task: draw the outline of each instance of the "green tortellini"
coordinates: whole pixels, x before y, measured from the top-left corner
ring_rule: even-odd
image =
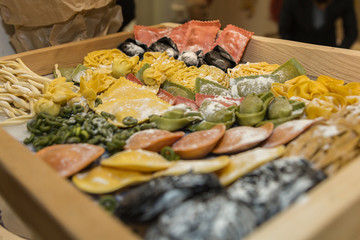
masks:
[[[154,115],[150,117],[150,122],[152,122],[156,123],[157,127],[157,128],[169,131],[176,131],[182,129],[186,127],[190,124],[196,123],[202,120],[203,118],[201,114],[202,113],[191,111],[190,108],[174,108],[166,112],[161,116]]]
[[[304,112],[305,108],[305,103],[294,100],[288,100],[287,98],[283,97],[277,97],[271,103],[268,110],[267,119],[258,123],[256,126],[261,126],[265,124],[266,123],[271,122],[275,125],[273,126],[275,127],[285,122],[301,117]]]
[[[270,92],[266,92],[268,93],[260,94],[261,95],[250,94],[244,98],[243,102],[239,105],[239,110],[235,112],[236,118],[238,125],[243,126],[253,126],[264,120],[264,119],[266,115],[267,109],[270,102],[274,97],[274,94]]]
[[[255,113],[259,112],[263,110],[263,102],[256,94],[252,93],[245,98],[244,99],[241,104],[239,108],[239,112],[242,113]]]
[[[205,130],[209,129],[218,124],[221,123],[225,124],[227,128],[231,127],[235,121],[235,117],[234,113],[235,109],[234,107],[226,107],[220,103],[206,99],[202,104],[199,109],[199,111],[202,115],[204,119],[199,123],[198,123],[187,128],[191,131],[196,131]]]
[[[289,117],[291,114],[293,110],[293,109],[287,98],[284,96],[280,96],[282,97],[277,97],[273,100],[269,106],[268,111],[268,119],[275,119]]]

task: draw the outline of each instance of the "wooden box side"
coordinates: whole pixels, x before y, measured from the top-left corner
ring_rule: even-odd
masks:
[[[4,130],[0,129],[0,192],[20,216],[44,239],[113,239],[117,238],[126,239],[138,239],[127,227],[110,217],[101,208],[93,207],[94,203],[58,175],[41,161],[23,145],[9,136]],[[360,175],[356,173],[360,166],[360,160],[357,159],[337,175],[319,185],[307,195],[307,201],[296,204],[272,219],[255,231],[248,239],[340,239],[351,239],[359,234],[359,223],[356,219],[360,212],[360,190],[354,187],[360,180]],[[264,61],[281,64],[293,56],[302,63],[310,75],[317,76],[324,73],[348,81],[356,81],[360,70],[355,64],[360,61],[360,52],[291,42],[277,39],[271,39],[254,36],[245,52],[243,60],[253,62]],[[0,60],[9,60],[19,57],[33,70],[39,74],[48,74],[52,72],[55,62],[63,67],[75,65],[82,62],[85,55],[93,50],[114,48],[121,42],[127,38],[133,36],[132,33],[118,33],[102,37],[23,53],[0,58]],[[164,23],[159,26],[170,26]]]
[[[343,80],[346,82],[356,82],[360,81],[358,77],[360,73],[360,69],[358,66],[360,62],[360,51],[323,46],[278,39],[258,36],[253,36],[249,43],[243,56],[242,61],[249,62],[255,62],[264,61],[270,63],[283,64],[291,58],[297,59],[304,67],[308,75],[312,76],[327,75]]]
[[[61,240],[66,239],[119,239],[119,235],[124,239],[140,239],[130,229],[126,227],[117,220],[111,217],[103,210],[87,197],[61,177],[51,168],[38,158],[23,145],[9,135],[0,127],[0,192],[2,196],[31,229],[37,233],[43,239],[57,239]]]

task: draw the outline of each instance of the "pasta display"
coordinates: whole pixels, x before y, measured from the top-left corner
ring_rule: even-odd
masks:
[[[360,83],[350,83],[327,76],[321,76],[315,81],[308,78],[302,65],[293,58],[281,65],[264,62],[238,64],[252,33],[230,25],[217,37],[215,33],[211,41],[205,42],[209,31],[218,33],[218,22],[199,23],[195,21],[173,30],[179,34],[174,43],[171,38],[162,38],[143,44],[137,40],[128,40],[115,49],[90,51],[81,63],[72,68],[55,68],[55,79],[51,80],[37,75],[29,70],[20,60],[0,63],[0,109],[9,119],[0,124],[17,123],[30,119],[26,125],[29,135],[24,141],[38,156],[79,189],[89,195],[112,214],[130,224],[145,224],[144,239],[168,239],[179,234],[178,239],[241,239],[274,215],[286,208],[323,180],[336,172],[360,154]],[[144,27],[134,37],[149,40]],[[241,39],[237,45],[232,45],[233,39]],[[170,222],[177,226],[164,227]],[[187,39],[181,42],[180,35]],[[194,50],[186,52],[177,49]]]
[[[34,107],[34,103],[43,96],[42,92],[45,85],[51,82],[51,79],[37,75],[28,68],[20,59],[16,59],[16,61],[0,61],[0,112],[6,115],[6,120],[0,122],[0,126],[10,125],[23,123],[35,116]]]

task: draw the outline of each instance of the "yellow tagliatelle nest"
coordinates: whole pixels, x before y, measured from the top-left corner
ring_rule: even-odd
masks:
[[[200,73],[199,72],[198,68],[197,68],[193,66],[191,67],[187,67],[180,69],[170,78],[168,80],[174,83],[179,84],[192,90],[196,89],[195,88],[195,82],[196,78],[198,78]]]
[[[269,64],[265,62],[259,62],[257,63],[252,63],[240,64],[231,69],[227,69],[227,74],[229,78],[236,78],[245,76],[256,75],[263,75],[270,74],[280,66],[277,64]]]
[[[227,77],[226,79],[226,74],[220,69],[214,66],[204,65],[202,65],[199,69],[200,74],[199,75],[200,78],[202,78],[210,80],[216,82],[221,85],[225,87],[229,87],[229,82]]]
[[[112,49],[110,50],[101,50],[95,51],[88,53],[88,55],[84,57],[84,66],[89,67],[99,67],[100,65],[111,66],[115,58],[120,59],[125,59],[130,58],[125,54],[117,49]]]

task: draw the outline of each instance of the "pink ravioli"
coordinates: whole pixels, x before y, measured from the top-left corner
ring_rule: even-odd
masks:
[[[270,147],[268,148],[275,147],[281,145],[286,144],[297,137],[298,136],[303,132],[309,128],[318,121],[321,119],[314,120],[310,119],[302,119],[300,120],[294,120],[286,122],[276,127],[269,139],[264,143],[263,147]]]
[[[257,128],[253,127],[243,126],[232,128],[226,131],[224,136],[219,142],[212,152],[218,154],[231,154],[246,150],[251,148],[257,145],[267,139],[271,135],[274,126],[273,123],[269,123]]]
[[[134,31],[135,39],[149,46],[156,41],[161,38],[167,36],[171,33],[172,29],[173,28],[157,28],[145,26],[135,25],[134,27]]]
[[[217,143],[223,136],[225,132],[226,128],[224,124],[218,124],[210,129],[201,131],[193,132],[183,137],[175,143],[172,147],[175,153],[177,153],[183,159],[193,159],[202,158],[206,156],[210,153]]]
[[[221,33],[217,40],[216,41],[216,45],[219,45],[227,51],[234,59],[236,63],[238,63],[242,57],[244,51],[250,39],[254,32],[250,32],[230,24],[226,26],[226,27]]]
[[[144,130],[136,133],[129,138],[124,148],[127,149],[142,149],[155,152],[160,152],[162,148],[166,146],[170,146],[178,140],[185,135],[185,133],[180,131],[178,132],[170,132],[165,130],[155,129],[147,129],[149,130]]]
[[[78,172],[101,156],[105,150],[103,147],[98,146],[84,143],[79,144],[62,144],[49,146],[44,148],[36,153],[37,157],[38,157],[46,162],[62,176],[64,177],[68,177]]]

